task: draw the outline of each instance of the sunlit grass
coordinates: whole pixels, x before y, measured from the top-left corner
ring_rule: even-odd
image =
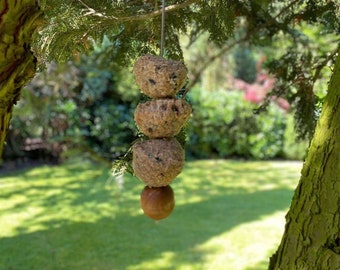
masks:
[[[0,270],[53,269],[93,270],[112,269],[149,270],[160,269],[205,269],[257,270],[266,269],[268,259],[279,243],[283,230],[285,214],[289,206],[293,192],[299,178],[301,166],[301,162],[249,162],[216,160],[187,162],[183,172],[172,184],[176,197],[176,208],[168,219],[159,222],[155,222],[145,217],[139,207],[139,194],[143,187],[142,182],[130,176],[125,176],[122,186],[111,177],[109,170],[85,161],[50,167],[46,166],[12,173],[0,176]]]

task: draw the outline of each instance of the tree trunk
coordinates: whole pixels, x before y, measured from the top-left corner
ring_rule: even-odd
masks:
[[[1,0],[0,3],[0,87],[0,161],[1,159],[3,147],[10,120],[13,106],[19,98],[21,88],[34,76],[36,68],[36,60],[32,52],[30,46],[33,32],[37,28],[37,24],[42,16],[42,12],[39,7],[38,0]]]
[[[290,209],[286,217],[286,222],[285,231],[279,247],[277,251],[272,257],[270,261],[269,269],[296,270],[331,270],[340,269],[340,141],[340,49],[330,82],[327,95],[317,127],[304,165],[302,171],[300,181],[294,195]]]

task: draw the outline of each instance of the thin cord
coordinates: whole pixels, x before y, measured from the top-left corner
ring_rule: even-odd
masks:
[[[165,0],[162,0],[162,13],[161,30],[161,41],[160,56],[163,57],[164,51],[164,34],[165,18]]]

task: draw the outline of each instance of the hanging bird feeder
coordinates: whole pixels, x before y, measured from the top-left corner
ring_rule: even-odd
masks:
[[[189,118],[192,111],[191,107],[185,100],[176,98],[176,96],[183,87],[187,79],[187,69],[183,63],[179,61],[169,60],[163,58],[164,45],[164,31],[165,1],[163,0],[162,12],[161,55],[157,56],[148,54],[140,57],[135,63],[133,69],[135,80],[142,93],[150,97],[150,101],[138,104],[134,114],[135,122],[139,129],[148,139],[142,140],[135,143],[132,148],[132,164],[134,175],[142,181],[146,185],[141,194],[141,206],[146,216],[156,220],[166,218],[173,210],[175,203],[174,193],[169,184],[180,174],[183,169],[185,158],[184,149],[175,137],[181,130]]]

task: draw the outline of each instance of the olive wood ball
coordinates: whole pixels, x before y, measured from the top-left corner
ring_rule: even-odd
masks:
[[[145,215],[152,219],[157,220],[163,219],[169,216],[173,210],[175,205],[175,198],[173,190],[170,186],[160,187],[150,187],[146,186],[143,190],[140,197],[140,201],[141,207]]]

